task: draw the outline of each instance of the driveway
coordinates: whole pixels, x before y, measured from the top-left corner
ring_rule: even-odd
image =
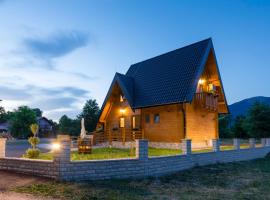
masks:
[[[11,172],[4,171],[0,171],[0,199],[3,200],[53,200],[50,198],[45,198],[37,197],[30,195],[13,192],[10,191],[11,188],[22,186],[38,183],[43,183],[49,181],[49,179],[37,177],[30,176],[26,175],[18,174]]]

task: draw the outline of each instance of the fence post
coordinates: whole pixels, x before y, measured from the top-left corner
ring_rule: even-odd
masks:
[[[188,155],[190,155],[192,152],[191,143],[191,139],[184,139],[180,140],[182,141],[181,145],[182,149],[182,153]]]
[[[240,148],[240,139],[236,138],[234,138],[233,141],[234,148],[235,150],[239,150]]]
[[[70,159],[71,141],[70,136],[68,135],[58,135],[57,138],[57,143],[59,148],[53,150],[53,160],[57,173],[57,178],[61,180],[67,179],[66,178],[65,173],[69,167]]]
[[[266,138],[261,138],[261,146],[264,147],[266,146]]]
[[[255,138],[249,138],[249,147],[251,148],[255,148]]]
[[[220,143],[219,139],[212,139],[213,149],[214,152],[219,152],[220,150]]]
[[[270,138],[266,138],[265,141],[266,139],[266,146],[270,146]]]
[[[5,158],[6,156],[6,138],[0,138],[0,158]]]
[[[136,142],[136,158],[138,158],[140,160],[147,160],[148,158],[148,140],[144,139],[137,139]]]

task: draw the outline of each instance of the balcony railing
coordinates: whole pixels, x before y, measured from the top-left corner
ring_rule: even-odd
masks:
[[[195,101],[196,105],[198,105],[205,109],[209,110],[210,111],[216,112],[218,109],[218,95],[217,95],[210,93],[203,92],[199,93],[196,93],[195,96]]]

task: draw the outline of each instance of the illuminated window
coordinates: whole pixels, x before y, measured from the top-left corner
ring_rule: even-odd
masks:
[[[121,94],[120,97],[120,102],[124,102],[124,98]]]
[[[150,116],[151,115],[147,114],[145,116],[145,123],[150,123]]]
[[[125,121],[124,117],[121,117],[120,119],[120,123],[119,124],[120,128],[124,128],[125,126]]]
[[[154,117],[154,123],[159,123],[160,121],[160,115],[159,114],[155,114]]]

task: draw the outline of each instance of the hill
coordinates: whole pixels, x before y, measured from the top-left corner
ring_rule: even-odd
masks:
[[[256,102],[261,102],[270,105],[270,97],[256,96],[258,97],[254,97],[242,100],[242,101],[237,102],[230,105],[229,104],[229,109],[231,114],[233,118],[237,116],[238,115],[245,115],[250,107]]]

